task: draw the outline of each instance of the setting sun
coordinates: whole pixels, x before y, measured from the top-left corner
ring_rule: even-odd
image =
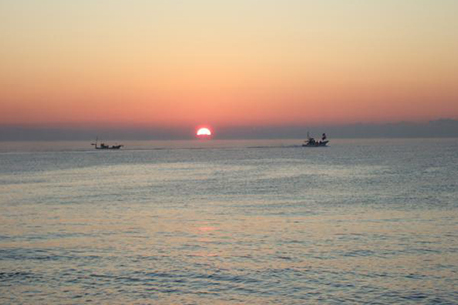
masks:
[[[199,128],[196,134],[197,136],[202,137],[207,137],[212,135],[212,131],[211,133],[210,129],[206,128]]]

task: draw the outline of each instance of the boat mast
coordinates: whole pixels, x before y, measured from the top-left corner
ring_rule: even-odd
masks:
[[[91,143],[91,145],[95,146],[95,149],[98,149],[98,137],[97,135],[95,143]]]

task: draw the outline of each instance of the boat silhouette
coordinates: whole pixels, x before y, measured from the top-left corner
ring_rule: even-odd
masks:
[[[120,144],[118,145],[113,145],[111,146],[106,144],[102,142],[101,142],[99,146],[98,142],[98,138],[97,136],[95,143],[91,143],[95,148],[96,149],[105,149],[114,150],[119,149],[125,145]]]
[[[308,132],[307,133],[307,138],[302,145],[304,147],[326,147],[329,142],[329,140],[327,140],[327,137],[325,133],[322,134],[322,137],[320,141],[315,140],[312,136],[311,138]]]

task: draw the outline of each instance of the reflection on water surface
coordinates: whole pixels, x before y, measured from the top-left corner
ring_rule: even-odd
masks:
[[[183,146],[150,151],[144,142],[141,148],[107,153],[71,148],[33,153],[24,149],[0,153],[0,303],[7,303],[155,303],[203,304],[207,303],[246,304],[275,303],[279,304],[330,303],[452,303],[457,300],[458,268],[457,207],[458,189],[457,140],[442,140],[440,152],[426,140],[409,140],[400,145],[387,145],[386,141],[339,141],[327,149],[301,149],[286,141],[249,148],[245,141],[234,145],[196,149]]]

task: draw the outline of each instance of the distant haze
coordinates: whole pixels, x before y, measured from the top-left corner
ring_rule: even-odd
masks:
[[[359,138],[428,137],[458,137],[458,120],[444,119],[423,123],[411,123],[405,122],[386,124],[364,124],[332,125],[260,126],[213,126],[214,139],[295,139],[304,139],[309,131],[312,136],[320,137],[322,132],[326,132],[330,138]],[[0,141],[27,141],[80,140],[89,141],[94,140],[97,136],[105,140],[162,140],[195,139],[195,126],[188,126],[164,128],[158,127],[130,127],[118,128],[88,127],[54,127],[32,126],[10,126],[0,126]]]

